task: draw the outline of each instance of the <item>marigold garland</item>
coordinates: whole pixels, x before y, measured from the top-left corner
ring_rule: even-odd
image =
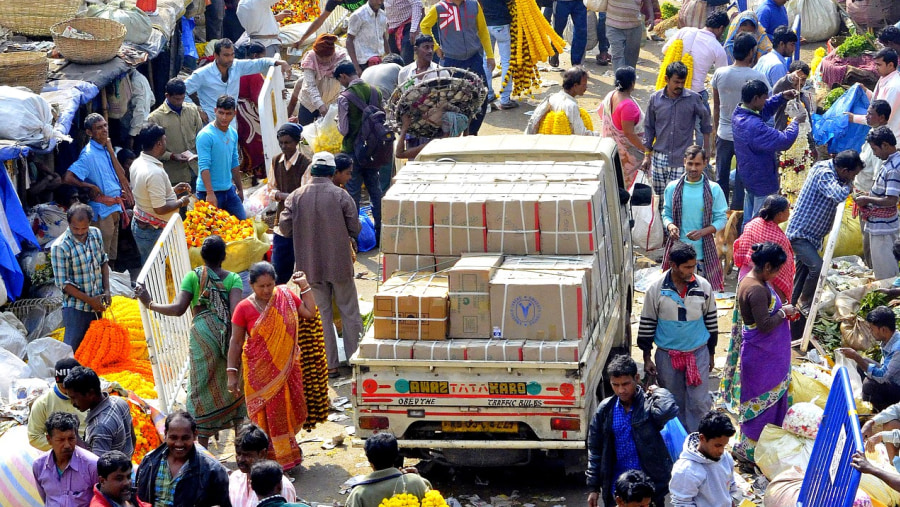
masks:
[[[307,22],[317,18],[320,12],[318,2],[314,0],[281,0],[272,6],[273,13],[277,14],[284,10],[289,10],[294,12],[294,16],[289,16],[279,22],[280,26],[285,26],[290,24]]]
[[[146,338],[142,322],[138,301],[124,296],[113,296],[111,305],[104,314],[104,318],[108,319],[125,328],[128,333],[129,339],[131,346],[131,358],[137,360],[148,360],[149,356]]]
[[[798,136],[790,148],[781,153],[779,165],[781,174],[781,189],[789,201],[793,204],[798,196],[809,170],[815,162],[815,158],[809,144],[808,138],[811,128],[808,121],[799,124]]]
[[[683,51],[683,40],[679,39],[675,39],[670,45],[665,54],[657,77],[655,89],[659,90],[665,87],[666,83],[666,68],[672,63],[682,61]]]
[[[405,492],[395,494],[388,498],[384,498],[379,505],[379,507],[448,507],[447,502],[438,490],[432,489],[426,492],[420,504],[419,500],[415,495]]]
[[[316,311],[316,317],[309,319],[299,319],[298,332],[298,343],[301,350],[303,373],[303,382],[308,414],[304,425],[304,429],[311,430],[318,424],[326,421],[330,408],[330,401],[328,395],[328,377],[323,328],[320,316]]]
[[[103,375],[106,380],[112,382],[116,382],[127,390],[133,392],[142,399],[158,399],[158,395],[153,382],[149,382],[140,375],[140,374],[128,371],[123,371],[116,373],[107,373]]]
[[[192,210],[187,211],[184,225],[188,247],[200,247],[205,239],[211,235],[218,235],[227,243],[244,239],[252,238],[255,234],[253,219],[239,220],[228,212],[212,205],[205,201],[197,201]]]
[[[132,349],[127,330],[123,327],[106,319],[99,319],[92,322],[86,334],[75,355],[76,359],[84,366],[91,368],[100,376],[127,371],[139,374],[147,381],[153,383],[154,379],[149,361],[131,359]]]
[[[557,34],[546,20],[534,0],[510,0],[508,5],[512,21],[510,28],[511,42],[511,58],[509,70],[501,87],[505,87],[511,78],[513,83],[513,95],[519,96],[533,93],[536,88],[540,86],[541,81],[537,63],[548,60],[555,52],[562,52],[566,44],[564,40]]]
[[[161,438],[149,414],[144,411],[138,404],[130,400],[129,401],[131,417],[136,439],[135,449],[132,457],[132,461],[135,465],[139,465],[146,454],[155,449],[161,445]]]
[[[815,76],[818,68],[821,63],[826,55],[826,49],[821,47],[816,49],[814,53],[814,57],[810,65],[810,76]]]
[[[561,111],[548,111],[541,120],[538,130],[538,134],[553,135],[572,135],[571,124],[565,112]],[[590,116],[588,112],[582,108],[579,108],[579,115],[585,126],[589,130],[593,130],[593,124]]]

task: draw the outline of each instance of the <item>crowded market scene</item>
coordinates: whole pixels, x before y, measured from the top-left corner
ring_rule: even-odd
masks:
[[[0,507],[318,507],[796,507],[900,507],[900,1],[864,0],[0,0],[0,365]]]

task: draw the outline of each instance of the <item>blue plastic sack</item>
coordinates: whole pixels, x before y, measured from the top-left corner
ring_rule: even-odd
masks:
[[[683,448],[685,439],[687,438],[687,432],[678,418],[674,417],[669,421],[661,431],[661,435],[666,445],[668,451],[673,462],[678,460]]]
[[[861,84],[857,83],[845,92],[839,99],[835,101],[830,109],[822,115],[812,115],[812,127],[813,137],[818,145],[827,144],[828,153],[834,154],[847,149],[852,149],[858,151],[865,142],[869,126],[851,123],[846,113],[865,115],[869,105],[869,100]]]
[[[376,244],[376,239],[374,221],[370,213],[371,206],[364,206],[359,211],[359,218],[361,229],[357,239],[358,249],[359,252],[366,252],[375,248]]]

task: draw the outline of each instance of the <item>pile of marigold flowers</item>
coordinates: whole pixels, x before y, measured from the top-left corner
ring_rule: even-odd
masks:
[[[284,10],[292,11],[294,14],[280,21],[280,26],[311,21],[317,17],[320,13],[318,1],[313,0],[282,0],[274,4],[272,8],[273,13],[277,14]]]
[[[128,331],[122,326],[104,318],[93,321],[76,353],[75,357],[81,364],[94,370],[98,375],[103,376],[112,373],[119,373],[126,371],[138,374],[150,383],[154,382],[150,361],[144,360],[136,360],[131,357],[132,351]]]
[[[157,399],[158,395],[153,382],[147,381],[144,377],[139,374],[128,371],[123,371],[116,373],[107,373],[102,376],[108,381],[117,383],[127,390],[132,392],[139,397],[143,399]]]
[[[187,212],[184,224],[188,247],[200,247],[205,239],[211,235],[219,235],[226,243],[254,237],[255,231],[252,219],[239,220],[231,214],[212,205],[205,201],[196,201],[193,209]]]
[[[416,496],[408,493],[399,493],[387,498],[383,499],[378,507],[447,507],[447,503],[441,494],[438,490],[431,489],[427,491],[422,500],[421,504]]]
[[[144,456],[161,445],[161,439],[157,429],[153,423],[150,415],[139,405],[135,402],[129,399],[130,410],[136,441],[134,452],[132,458],[132,462],[136,465],[140,464]]]
[[[511,43],[511,56],[510,67],[502,87],[505,87],[509,79],[513,80],[513,94],[519,96],[532,93],[540,84],[540,74],[537,66],[537,62],[546,61],[557,52],[561,53],[566,43],[553,29],[543,16],[535,0],[510,0],[508,4],[512,22],[510,27]]]

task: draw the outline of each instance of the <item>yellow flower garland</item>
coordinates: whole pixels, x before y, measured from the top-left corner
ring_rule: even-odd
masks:
[[[553,29],[543,16],[535,0],[510,0],[508,5],[512,21],[510,28],[511,40],[511,56],[510,68],[501,87],[505,87],[511,78],[513,83],[513,94],[519,96],[532,93],[540,84],[540,74],[537,67],[537,62],[546,61],[556,52],[562,52],[566,43]]]

